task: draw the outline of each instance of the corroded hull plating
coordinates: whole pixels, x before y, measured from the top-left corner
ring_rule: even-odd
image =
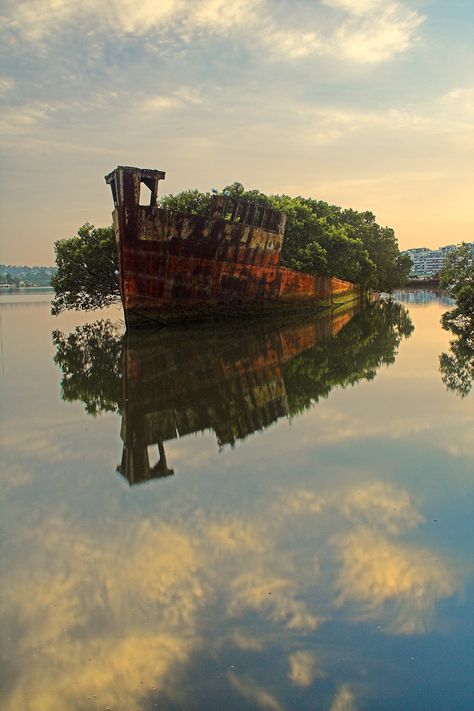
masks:
[[[119,261],[120,288],[127,326],[219,319],[228,316],[234,317],[280,313],[325,306],[358,297],[356,284],[333,278],[314,276],[278,266],[286,222],[285,214],[243,201],[232,202],[224,196],[214,196],[209,216],[171,212],[157,206],[158,182],[166,176],[163,172],[124,167],[119,167],[105,178],[112,188],[115,207],[113,214]],[[143,184],[150,189],[150,205],[140,205],[140,191]]]

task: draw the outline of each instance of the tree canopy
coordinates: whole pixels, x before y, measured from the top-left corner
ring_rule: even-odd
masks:
[[[87,223],[80,227],[76,236],[56,241],[54,246],[56,256],[57,272],[50,282],[56,292],[52,304],[52,312],[55,316],[66,309],[87,310],[102,308],[120,299],[120,295],[117,274],[117,254],[113,227],[97,228]]]

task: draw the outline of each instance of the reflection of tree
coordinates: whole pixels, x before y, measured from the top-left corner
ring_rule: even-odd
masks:
[[[447,388],[454,391],[462,397],[467,396],[471,390],[474,379],[474,315],[464,313],[457,307],[443,315],[441,320],[443,328],[452,332],[457,337],[450,342],[450,352],[440,354],[440,365],[441,377]]]
[[[285,365],[283,372],[289,403],[290,414],[295,414],[309,407],[321,398],[326,397],[335,386],[345,387],[354,384],[362,379],[371,380],[375,377],[377,369],[382,365],[394,363],[398,345],[403,337],[409,338],[414,328],[406,310],[400,303],[390,302],[376,302],[352,319],[337,336],[301,354]]]
[[[121,328],[108,320],[101,320],[94,323],[78,327],[71,334],[65,334],[58,330],[52,332],[53,342],[57,349],[54,362],[61,367],[63,374],[61,386],[63,399],[70,402],[77,401],[83,402],[87,413],[95,416],[107,411],[118,411],[122,400],[120,355],[122,348]]]

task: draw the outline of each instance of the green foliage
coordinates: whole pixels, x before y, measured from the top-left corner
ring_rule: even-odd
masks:
[[[456,307],[443,315],[441,320],[443,328],[450,331],[457,337],[450,342],[450,352],[440,355],[440,368],[442,379],[448,388],[453,390],[463,398],[471,391],[474,378],[474,262],[469,246],[463,243],[447,255],[442,269],[440,273],[440,284],[456,301]]]
[[[67,309],[84,310],[101,308],[118,300],[120,296],[117,274],[117,254],[113,227],[97,228],[87,223],[78,230],[77,236],[55,242],[57,273],[50,281],[56,293],[52,304],[52,313],[56,315]]]
[[[175,195],[171,194],[160,198],[159,203],[160,207],[173,211],[190,213],[195,214],[207,214],[209,210],[211,201],[211,193],[202,193],[196,189],[192,189],[181,192]]]
[[[467,244],[463,243],[455,249],[448,253],[445,259],[443,267],[440,273],[440,286],[448,291],[448,292],[456,301],[456,307],[460,314],[474,318],[474,262],[470,248]]]
[[[114,412],[119,410],[122,402],[121,369],[122,329],[108,320],[101,320],[94,323],[78,327],[71,334],[65,334],[58,330],[53,332],[53,342],[57,350],[53,361],[62,369],[61,396],[67,402],[81,401],[85,406],[86,412],[94,416],[109,411]]]
[[[448,389],[452,390],[462,397],[466,397],[470,393],[474,379],[474,318],[459,314],[455,308],[453,311],[445,313],[442,318],[442,327],[451,332],[457,337],[450,342],[450,349],[448,353],[442,353],[439,359],[442,379]]]

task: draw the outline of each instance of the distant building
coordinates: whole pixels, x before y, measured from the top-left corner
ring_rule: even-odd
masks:
[[[414,278],[433,277],[438,275],[444,263],[444,261],[448,253],[455,249],[457,245],[449,245],[433,250],[425,247],[410,249],[403,252],[403,254],[408,254],[412,260],[412,266],[410,276]],[[467,243],[471,250],[472,257],[474,260],[474,243]]]

